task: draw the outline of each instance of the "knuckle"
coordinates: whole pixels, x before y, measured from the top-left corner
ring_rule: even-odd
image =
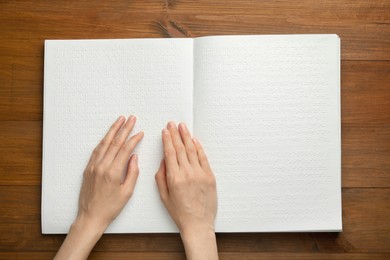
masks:
[[[209,176],[209,178],[207,178],[207,183],[208,185],[213,187],[216,186],[216,181],[214,177],[213,176]]]
[[[94,155],[98,155],[99,153],[99,146],[96,147],[96,149],[95,147],[93,151],[92,152],[93,157]]]
[[[129,152],[130,152],[126,146],[121,146],[123,147],[118,147],[119,149],[118,150],[118,154],[129,154]]]
[[[185,173],[187,177],[188,175],[188,178],[193,178],[193,177],[197,175],[195,173],[194,175],[194,170],[189,164],[185,164],[181,166],[181,168]]]
[[[83,173],[83,176],[86,177],[90,175],[91,173],[91,169],[85,169]]]
[[[104,176],[105,180],[108,182],[112,182],[114,180],[115,172],[111,170],[109,170]]]
[[[166,158],[172,157],[174,154],[175,153],[173,149],[168,148],[164,150],[164,154]]]
[[[120,139],[118,138],[114,138],[112,142],[112,145],[115,147],[120,147],[122,143]]]
[[[173,176],[169,178],[168,177],[168,181],[170,185],[168,186],[174,187],[179,186],[177,185],[181,183],[180,182],[179,178],[175,177],[177,176]]]
[[[97,147],[93,150],[91,158],[96,158],[100,156],[102,152],[101,151],[99,146]]]
[[[194,180],[190,178],[186,178],[180,177],[179,178],[175,178],[172,180],[175,186],[178,187],[187,186],[185,185],[189,184],[193,183]]]
[[[106,138],[103,138],[100,142],[100,143],[98,147],[100,146],[104,146],[108,144],[106,143],[108,142]]]
[[[198,176],[194,174],[189,174],[187,178],[186,183],[190,184],[191,185],[198,182],[199,180]]]
[[[111,167],[106,171],[108,175],[112,175],[113,174],[116,172],[114,168],[112,167]]]
[[[94,171],[96,174],[102,176],[100,175],[104,175],[105,171],[105,167],[101,164],[97,165],[94,169]]]
[[[189,145],[185,147],[187,148],[186,149],[187,153],[191,153],[191,154],[196,152],[195,147],[193,145]]]
[[[185,148],[182,144],[178,144],[176,147],[176,151],[179,153],[181,153],[185,152]]]

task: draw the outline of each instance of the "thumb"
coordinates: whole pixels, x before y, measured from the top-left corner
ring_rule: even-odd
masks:
[[[130,198],[132,195],[139,175],[138,158],[137,154],[133,154],[130,159],[128,165],[128,169],[126,177],[124,183],[125,188],[129,195]]]
[[[169,194],[168,189],[166,178],[166,173],[165,160],[163,159],[160,164],[159,170],[157,172],[155,176],[156,181],[160,195],[161,200],[164,202],[167,200]]]

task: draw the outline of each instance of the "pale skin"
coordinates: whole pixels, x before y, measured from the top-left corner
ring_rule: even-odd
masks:
[[[169,122],[162,132],[162,139],[164,150],[164,157],[155,176],[156,181],[162,202],[179,229],[186,253],[187,259],[218,259],[217,247],[214,226],[217,209],[216,181],[206,155],[199,141],[192,137],[185,124],[181,123],[178,127],[174,122]],[[145,134],[141,132],[131,136],[131,132],[137,119],[131,115],[127,120],[123,117],[119,117],[93,152],[84,173],[82,186],[80,192],[78,215],[71,226],[67,236],[54,259],[86,259],[95,245],[111,222],[115,219],[132,196],[139,173],[138,164],[138,156],[132,153]],[[127,172],[125,176],[122,174],[127,167]]]

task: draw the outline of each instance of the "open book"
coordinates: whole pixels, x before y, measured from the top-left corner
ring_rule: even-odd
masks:
[[[118,116],[134,114],[138,119],[134,133],[142,129],[146,135],[136,151],[139,156],[140,175],[132,198],[106,232],[117,233],[178,232],[160,200],[154,176],[163,157],[161,131],[169,120],[186,122],[191,131],[203,145],[217,180],[218,206],[216,232],[340,231],[342,227],[341,208],[340,78],[340,41],[336,35],[261,35],[255,36],[216,36],[191,39],[129,39],[107,40],[45,40],[44,107],[42,208],[42,233],[66,233],[77,212],[79,191],[84,170],[92,151]]]

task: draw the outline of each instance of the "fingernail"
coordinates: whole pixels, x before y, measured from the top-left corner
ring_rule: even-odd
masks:
[[[175,126],[173,122],[169,122],[168,124],[168,128],[172,129],[173,127],[174,129],[174,125]]]
[[[135,119],[135,116],[131,115],[128,120],[130,120],[132,123]]]
[[[163,136],[164,135],[167,135],[169,132],[165,127],[162,131]]]
[[[182,130],[186,130],[187,129],[185,123],[180,123],[180,127]]]
[[[119,116],[117,120],[115,121],[117,122],[121,122],[122,121],[124,117],[123,116]]]

